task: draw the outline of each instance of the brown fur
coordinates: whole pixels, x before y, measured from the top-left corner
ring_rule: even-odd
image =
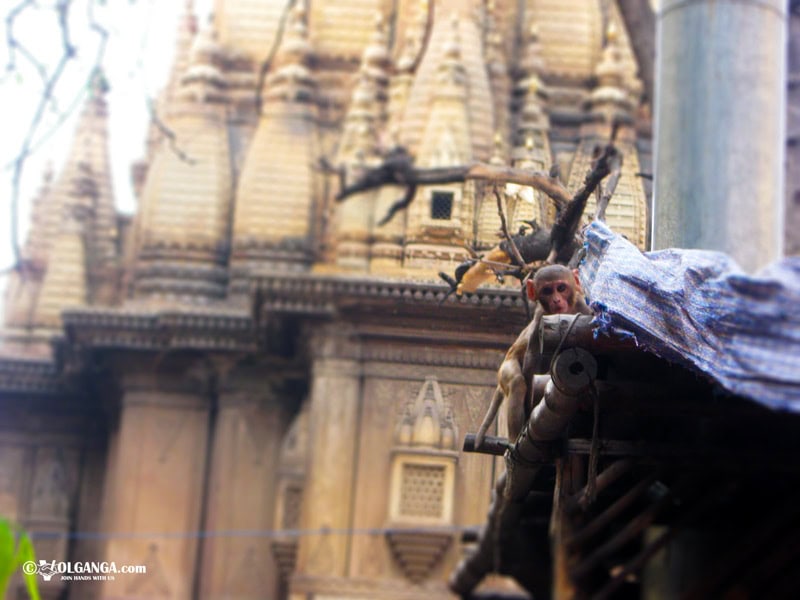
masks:
[[[549,265],[540,269],[532,279],[528,281],[528,294],[530,299],[536,302],[536,309],[533,318],[509,349],[498,371],[497,377],[498,383],[487,412],[479,428],[475,438],[475,447],[479,448],[489,427],[494,421],[504,398],[507,399],[507,420],[510,440],[515,441],[520,433],[532,407],[526,406],[527,384],[523,371],[523,362],[533,332],[537,330],[543,314],[592,314],[583,297],[577,273],[562,265]],[[564,291],[559,291],[559,287],[565,287]]]

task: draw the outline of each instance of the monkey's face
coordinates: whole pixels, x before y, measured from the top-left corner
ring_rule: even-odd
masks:
[[[558,280],[546,281],[542,282],[538,285],[537,296],[546,314],[561,314],[570,313],[574,310],[575,294],[572,281],[559,279]]]

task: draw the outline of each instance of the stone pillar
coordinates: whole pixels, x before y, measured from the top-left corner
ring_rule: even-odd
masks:
[[[206,469],[209,420],[209,395],[202,382],[197,382],[189,371],[175,365],[172,370],[161,362],[166,376],[159,376],[154,365],[125,364],[126,374],[122,380],[123,394],[117,426],[112,432],[105,492],[105,530],[110,536],[101,560],[114,562],[118,565],[146,565],[147,574],[119,574],[103,584],[101,598],[111,600],[157,598],[161,599],[188,600],[193,597]]]
[[[213,453],[208,492],[205,529],[211,534],[203,540],[200,598],[234,597],[240,600],[277,597],[278,574],[271,550],[271,538],[257,533],[274,529],[277,478],[276,473],[281,438],[288,422],[288,414],[281,404],[280,391],[272,389],[262,373],[235,370],[228,375],[219,395],[219,406],[213,434]],[[237,535],[215,535],[219,532],[237,532]]]
[[[653,232],[653,248],[679,247],[721,250],[733,256],[745,270],[753,271],[780,256],[783,244],[783,179],[785,147],[786,34],[786,1],[780,0],[663,0],[657,27],[656,135]]]
[[[355,486],[355,471],[361,391],[360,346],[342,324],[335,326],[326,326],[314,334],[311,346],[315,351],[313,369],[309,419],[310,457],[301,528],[313,532],[331,530],[331,533],[313,533],[300,538],[296,574],[291,583],[292,597],[303,597],[301,593],[314,593],[316,580],[348,576],[347,558],[352,540],[348,530],[352,527]]]

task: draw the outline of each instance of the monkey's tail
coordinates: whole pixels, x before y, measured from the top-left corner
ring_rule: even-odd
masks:
[[[485,435],[489,427],[494,421],[502,403],[504,395],[501,386],[498,385],[494,393],[488,410],[475,436],[474,448],[477,449],[482,445]]]

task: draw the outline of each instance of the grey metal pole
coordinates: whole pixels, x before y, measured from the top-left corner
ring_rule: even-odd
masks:
[[[745,270],[751,272],[782,255],[783,245],[787,5],[785,0],[662,0],[657,22],[655,129],[656,141],[652,248],[680,247],[720,250],[734,257]]]

